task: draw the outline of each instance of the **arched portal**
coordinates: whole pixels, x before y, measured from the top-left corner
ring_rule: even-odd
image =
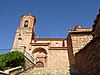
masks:
[[[37,67],[39,68],[44,67],[44,64],[40,61],[39,60],[36,64]]]
[[[36,61],[37,67],[46,67],[47,65],[47,51],[43,48],[39,48],[41,47],[34,49],[32,53],[34,57],[38,58],[37,59],[37,63]],[[41,62],[40,63],[40,61],[41,61]]]

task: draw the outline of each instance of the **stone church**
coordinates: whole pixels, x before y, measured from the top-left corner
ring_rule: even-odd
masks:
[[[36,67],[65,67],[69,68],[74,67],[75,63],[75,62],[74,58],[75,54],[76,53],[86,45],[92,38],[92,28],[83,28],[82,25],[76,25],[74,29],[70,29],[68,32],[68,36],[66,32],[67,37],[65,38],[44,38],[38,37],[38,39],[35,35],[35,34],[34,30],[36,21],[36,17],[31,14],[27,14],[22,16],[20,21],[20,25],[17,29],[15,35],[15,37],[13,45],[12,50],[16,51],[17,50],[22,50],[22,52],[26,52],[30,55],[34,57],[36,59],[35,64],[36,62]]]

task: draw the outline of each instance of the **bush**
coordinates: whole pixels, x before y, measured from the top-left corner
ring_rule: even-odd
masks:
[[[24,54],[22,52],[14,51],[12,52],[8,52],[10,53],[0,55],[0,70],[6,70],[6,69],[15,67],[20,66],[24,66],[25,62]]]

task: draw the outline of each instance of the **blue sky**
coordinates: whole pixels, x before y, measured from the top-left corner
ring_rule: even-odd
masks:
[[[100,7],[100,0],[7,0],[0,0],[0,49],[4,49],[11,48],[13,43],[14,38],[16,30],[19,26],[20,22],[20,19],[23,14],[28,14],[30,13],[36,16],[36,20],[37,20],[35,28],[35,34],[40,37],[47,37],[54,38],[52,37],[58,38],[67,37],[68,31],[68,29],[74,28],[75,25],[80,24],[84,26],[82,27],[92,27],[93,23],[94,20],[98,12],[98,10]]]

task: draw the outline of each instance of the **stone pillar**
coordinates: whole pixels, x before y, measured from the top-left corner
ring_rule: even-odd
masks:
[[[20,51],[24,53],[25,53],[26,47],[25,45],[22,45],[20,46],[21,50]]]

